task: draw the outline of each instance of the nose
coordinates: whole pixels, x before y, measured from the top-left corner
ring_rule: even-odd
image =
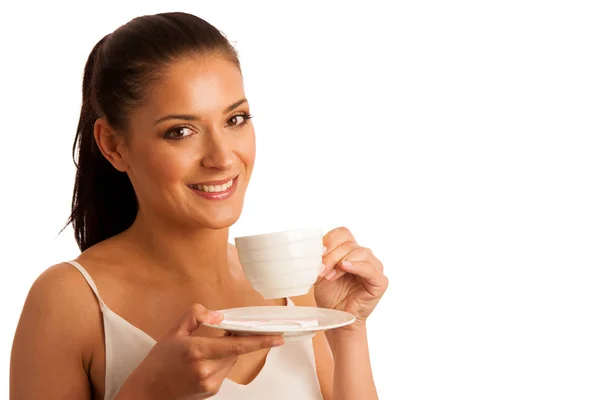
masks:
[[[213,130],[210,134],[205,135],[205,139],[203,144],[204,150],[202,160],[201,162],[203,167],[211,169],[227,170],[232,168],[234,164],[234,156],[232,147],[228,140],[226,135],[221,132]]]

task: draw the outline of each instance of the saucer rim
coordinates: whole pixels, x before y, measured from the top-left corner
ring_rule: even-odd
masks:
[[[266,308],[273,309],[284,309],[288,310],[299,309],[311,309],[316,311],[340,315],[344,315],[346,317],[345,321],[334,324],[330,324],[307,327],[291,327],[276,331],[265,329],[268,327],[242,327],[233,325],[213,324],[202,322],[201,324],[205,326],[232,332],[242,332],[262,334],[269,333],[279,334],[282,333],[307,333],[330,330],[350,325],[356,321],[356,317],[350,313],[343,311],[324,308],[305,306],[296,306],[292,307],[286,306],[249,306],[245,307],[237,307],[226,309],[217,310],[218,312],[223,313],[229,312],[235,310]]]

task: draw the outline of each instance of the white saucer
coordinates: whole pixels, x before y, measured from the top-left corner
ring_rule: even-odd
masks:
[[[286,341],[290,341],[309,338],[314,336],[316,332],[338,328],[351,324],[356,320],[352,314],[346,312],[324,308],[296,306],[292,307],[286,306],[259,306],[257,307],[244,307],[228,309],[218,311],[224,314],[224,320],[219,324],[211,324],[203,323],[203,325],[235,333],[239,335],[257,335],[282,334]]]

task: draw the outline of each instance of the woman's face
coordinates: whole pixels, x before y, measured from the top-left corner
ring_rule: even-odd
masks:
[[[142,105],[131,114],[123,157],[140,205],[140,211],[145,214],[150,213],[171,222],[217,229],[228,227],[238,219],[241,213],[244,197],[253,167],[255,156],[255,139],[253,126],[249,118],[249,105],[245,98],[242,75],[236,65],[220,56],[206,56],[201,58],[190,58],[173,63],[152,88]]]

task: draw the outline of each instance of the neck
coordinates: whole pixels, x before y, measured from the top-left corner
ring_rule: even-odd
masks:
[[[204,228],[191,230],[189,227],[169,225],[159,218],[144,214],[140,211],[134,222],[125,234],[138,254],[150,259],[147,265],[164,270],[168,274],[178,278],[212,284],[225,281],[231,273],[228,263],[228,228],[220,229],[212,229]]]

